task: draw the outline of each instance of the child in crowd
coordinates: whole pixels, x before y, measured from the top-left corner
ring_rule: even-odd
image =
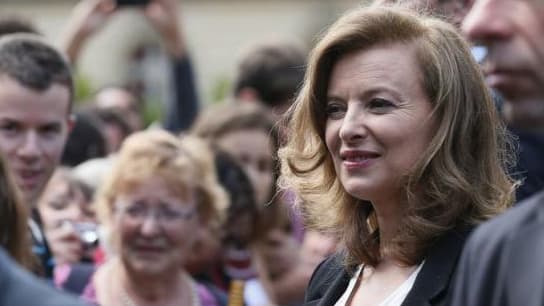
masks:
[[[256,104],[242,103],[231,103],[212,108],[202,113],[193,127],[193,132],[197,135],[208,139],[213,147],[226,153],[233,157],[243,169],[251,182],[257,205],[258,223],[254,232],[258,234],[248,247],[251,254],[255,278],[249,272],[243,280],[246,281],[245,302],[249,305],[256,305],[266,303],[275,303],[282,304],[284,291],[278,290],[277,285],[289,278],[299,261],[299,243],[294,237],[289,216],[289,207],[282,202],[283,197],[276,192],[277,169],[275,156],[278,145],[278,137],[270,112]],[[305,284],[298,287],[295,299],[302,298]],[[264,294],[251,295],[257,291]],[[289,298],[293,295],[287,294]]]

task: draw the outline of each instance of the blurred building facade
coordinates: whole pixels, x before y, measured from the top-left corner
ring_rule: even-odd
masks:
[[[309,49],[320,32],[346,10],[360,5],[361,1],[351,0],[179,0],[182,26],[194,64],[200,95],[204,102],[213,100],[222,87],[233,77],[237,58],[244,48],[253,42],[270,39],[298,41],[305,47]],[[106,84],[123,82],[135,77],[147,78],[149,82],[165,83],[167,78],[167,62],[161,54],[158,40],[152,29],[137,9],[122,9],[109,22],[86,46],[77,65],[78,74],[88,79],[93,88],[98,88]],[[21,15],[33,21],[46,36],[57,43],[76,0],[0,0],[0,13]],[[137,72],[131,62],[138,50],[157,50],[148,53],[142,65]]]

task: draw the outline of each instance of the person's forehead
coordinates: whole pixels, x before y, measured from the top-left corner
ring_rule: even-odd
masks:
[[[266,144],[271,144],[271,139],[264,129],[256,128],[252,129],[236,129],[228,132],[223,135],[217,140],[217,144],[224,150],[230,153],[237,152],[237,153],[246,152],[256,155],[266,153],[272,149]]]
[[[457,1],[463,1],[461,0],[377,0],[373,2],[376,5],[384,5],[399,4],[405,7],[419,10],[423,9],[427,9],[432,10],[449,3]]]
[[[73,194],[71,194],[73,190],[69,183],[66,181],[58,180],[53,182],[51,181],[49,182],[43,192],[41,197],[45,200],[52,200],[60,198],[65,198],[70,196]]]
[[[176,194],[175,195],[173,191],[168,193],[159,193],[151,195],[150,194],[134,193],[127,192],[120,195],[116,198],[116,203],[123,203],[129,205],[142,205],[165,206],[177,207],[179,206],[183,207],[191,203],[194,199],[193,194],[189,192],[183,194]]]
[[[124,198],[158,199],[174,199],[179,200],[183,197],[192,197],[196,187],[192,181],[185,181],[176,176],[166,174],[157,172],[157,173],[138,174],[138,176],[119,177],[118,180],[117,197]],[[150,190],[154,190],[151,194]]]
[[[48,88],[40,91],[35,89],[29,88],[10,78],[5,76],[0,76],[0,118],[9,119],[16,121],[24,121],[40,123],[51,121],[65,120],[69,114],[70,100],[70,91],[66,86],[54,83]]]

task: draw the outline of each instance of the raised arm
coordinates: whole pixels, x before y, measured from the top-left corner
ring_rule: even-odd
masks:
[[[108,21],[110,16],[115,10],[115,4],[113,0],[83,0],[76,4],[72,12],[67,25],[61,38],[60,47],[65,53],[72,64],[75,64],[79,56],[80,52],[87,40],[101,28]]]
[[[154,0],[145,8],[144,13],[152,25],[161,37],[166,50],[171,58],[173,79],[172,87],[174,91],[172,98],[167,104],[166,118],[164,118],[163,125],[166,129],[176,133],[188,129],[191,125],[197,115],[199,104],[192,65],[187,52],[185,39],[181,27],[181,23],[177,3],[173,0]]]

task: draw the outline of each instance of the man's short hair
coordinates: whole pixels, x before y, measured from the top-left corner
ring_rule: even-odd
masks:
[[[0,16],[0,36],[3,36],[9,34],[19,33],[23,33],[40,34],[40,33],[35,27],[32,22],[22,17],[18,16]]]
[[[87,160],[94,158],[99,158],[107,156],[107,145],[102,129],[101,131],[102,125],[98,118],[92,113],[82,111],[84,112],[76,112],[75,117],[75,124],[68,137],[61,159],[61,164],[70,167],[74,167]]]
[[[261,101],[266,105],[270,107],[278,106],[287,102],[293,100],[303,80],[305,69],[306,58],[304,52],[297,45],[285,43],[267,43],[256,45],[250,49],[242,58],[238,66],[238,75],[234,85],[234,92],[236,96],[242,88],[252,88],[257,92]]]
[[[66,86],[69,91],[69,111],[71,110],[73,97],[74,87],[70,66],[61,53],[44,40],[38,35],[23,33],[25,34],[11,34],[0,37],[0,76],[7,76],[16,81],[23,86],[38,91],[44,91],[50,88],[54,84]]]

